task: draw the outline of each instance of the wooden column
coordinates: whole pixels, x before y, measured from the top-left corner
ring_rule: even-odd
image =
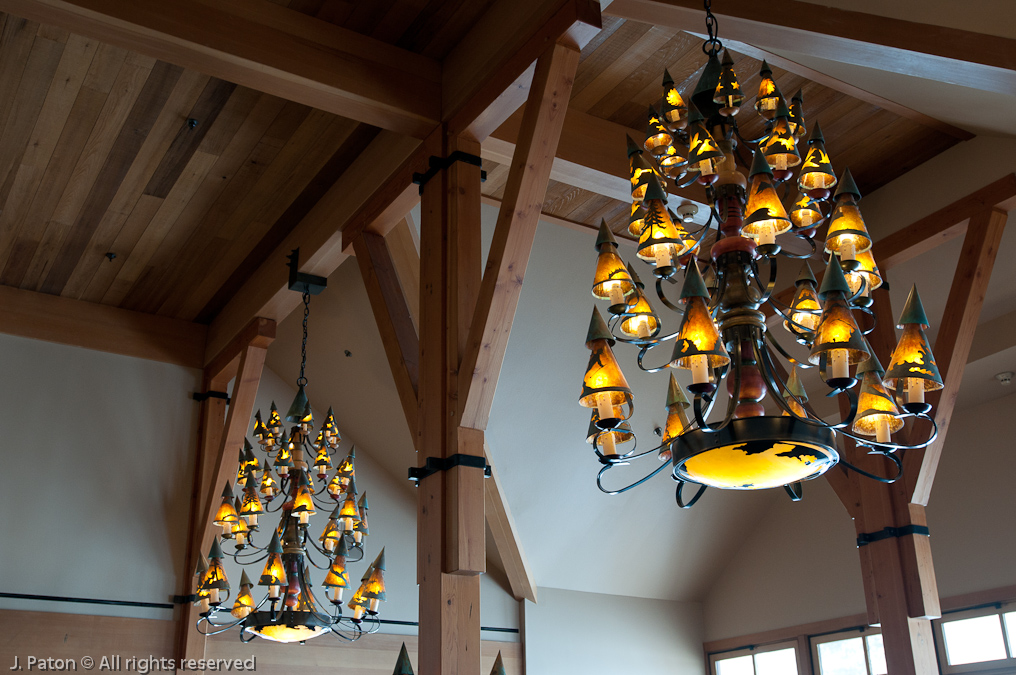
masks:
[[[423,188],[421,212],[421,267],[418,448],[420,457],[449,457],[460,452],[482,455],[482,431],[479,450],[474,453],[475,437],[468,433],[460,434],[457,397],[460,346],[471,316],[480,269],[480,167],[458,160],[435,174]],[[480,673],[479,574],[484,572],[483,469],[459,467],[426,477],[419,484],[418,537],[418,581],[420,585],[420,649],[419,672],[423,675]],[[445,136],[441,155],[446,157],[457,151],[479,156],[479,143]],[[479,518],[469,518],[469,513],[479,513]]]

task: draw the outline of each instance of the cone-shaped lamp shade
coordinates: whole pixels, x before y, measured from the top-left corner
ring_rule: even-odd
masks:
[[[591,290],[594,297],[599,299],[610,300],[612,308],[618,305],[616,313],[623,311],[625,297],[635,292],[635,285],[624,262],[617,253],[617,244],[605,221],[602,219],[596,246],[599,251],[593,285]]]
[[[852,365],[857,364],[867,359],[869,354],[866,342],[842,293],[830,293],[825,300],[821,318],[809,359],[811,363],[818,364],[822,355],[835,350],[845,350],[847,354],[847,362]]]
[[[345,554],[337,554],[330,567],[328,572],[321,585],[327,588],[344,588],[348,587],[350,583],[348,573],[346,569]]]
[[[667,70],[665,70],[663,84],[663,102],[661,106],[661,119],[670,131],[675,132],[686,127],[688,119],[688,106],[677,89],[672,78]]]
[[[403,643],[396,664],[393,675],[415,675],[413,670],[405,643]]]
[[[816,290],[816,282],[806,262],[796,282],[797,289],[790,310],[790,318],[797,326],[785,321],[784,327],[793,334],[797,334],[803,331],[814,331],[819,324],[821,317],[821,305]]]
[[[625,419],[630,417],[633,400],[633,394],[612,352],[610,335],[598,310],[594,308],[585,345],[592,351],[583,380],[579,403],[585,407],[598,409],[602,420]],[[626,403],[629,410],[622,410]]]
[[[270,501],[272,499],[277,495],[279,491],[278,484],[272,476],[270,471],[265,471],[263,475],[259,490],[260,494]]]
[[[824,139],[817,122],[815,128],[808,142],[809,146],[799,174],[798,185],[802,191],[821,189],[830,189],[835,186],[837,180],[827,152],[824,145]]]
[[[644,218],[646,211],[641,202],[633,202],[628,225],[628,233],[635,237],[640,237],[644,227]]]
[[[883,282],[880,272],[875,262],[871,249],[856,255],[856,260],[860,265],[859,269],[849,272],[846,276],[852,294],[856,294],[866,283],[864,295],[870,295],[870,292],[880,287]]]
[[[692,238],[682,224],[675,223],[668,212],[663,199],[663,189],[657,181],[651,179],[644,203],[647,210],[644,220],[644,226],[636,253],[640,259],[654,263],[659,268],[674,266],[674,259],[687,252],[688,241]]]
[[[775,189],[769,167],[758,166],[757,170],[753,167],[746,210],[747,217],[742,228],[742,233],[753,238],[761,244],[773,243],[775,236],[791,229],[792,224]],[[753,165],[766,164],[766,159],[756,152]]]
[[[715,174],[717,164],[724,157],[715,140],[701,121],[701,114],[690,116],[688,131],[689,137],[689,153],[688,162],[690,171],[696,171],[705,176]]]
[[[662,124],[660,116],[654,108],[650,105],[647,116],[648,120],[646,137],[643,145],[646,150],[655,157],[665,156],[668,147],[672,143],[673,139],[671,134],[666,127]]]
[[[501,652],[499,651],[496,658],[490,674],[491,675],[506,675],[506,671],[503,662]]]
[[[898,431],[903,427],[904,422],[892,397],[885,388],[877,370],[869,370],[863,374],[858,401],[857,412],[852,428],[855,433],[867,436],[875,436],[879,442],[886,442],[890,440],[889,435]]]
[[[783,392],[783,396],[790,409],[799,417],[807,417],[807,412],[802,404],[808,400],[807,394],[801,381],[799,376],[797,367],[794,366],[786,383],[787,389]],[[788,417],[790,413],[784,410],[783,415]]]
[[[791,131],[795,137],[800,139],[807,133],[807,129],[803,111],[803,92],[799,89],[797,93],[792,97],[790,107],[790,127]]]
[[[235,618],[240,619],[244,618],[254,610],[256,604],[250,592],[252,585],[244,570],[242,575],[240,589],[233,606],[231,613]]]
[[[885,379],[885,385],[892,389],[910,388],[910,381],[919,381],[925,392],[943,388],[944,384],[927,336],[919,324],[907,324],[893,353]]]
[[[286,415],[286,421],[297,425],[303,421],[305,411],[309,405],[309,401],[305,389],[304,385],[299,385],[297,393]]]
[[[796,146],[796,138],[791,131],[789,122],[790,114],[786,104],[781,101],[778,106],[773,126],[762,149],[767,161],[774,170],[783,170],[794,167],[801,163],[801,158]]]
[[[772,76],[772,72],[767,63],[763,61],[760,73],[761,79],[755,105],[756,110],[764,119],[771,120],[775,115],[781,96],[780,92]]]
[[[799,230],[807,229],[817,226],[823,218],[823,214],[816,200],[807,195],[799,192],[793,204],[789,215],[794,229]]]
[[[825,246],[826,251],[834,253],[844,260],[852,260],[860,253],[869,249],[872,243],[856,201],[860,197],[848,168],[840,180],[836,196],[836,203],[830,217]]]
[[[619,454],[616,450],[616,446],[635,440],[629,422],[621,422],[609,430],[600,429],[598,425],[599,420],[598,411],[594,409],[591,414],[591,420],[587,430],[586,443],[593,444],[596,440],[596,444],[602,455]]]
[[[675,136],[670,145],[666,146],[666,152],[656,158],[659,163],[662,171],[665,175],[675,179],[681,176],[685,173],[687,166],[689,151],[688,147]]]
[[[737,113],[745,98],[733,68],[733,61],[726,49],[722,59],[720,77],[712,101],[720,106],[720,114],[725,115],[732,115]]]
[[[277,409],[274,400],[271,404],[269,419],[266,423],[266,427],[277,437],[280,437],[283,426],[281,417]]]
[[[273,537],[269,545],[268,550],[269,555],[258,584],[262,586],[283,586],[287,585],[287,578],[281,555],[283,550],[279,538],[278,532],[274,532]]]
[[[690,401],[672,373],[671,373],[666,404],[668,414],[663,434],[662,444],[671,443],[689,427],[689,420],[685,411],[690,405]]]
[[[655,172],[643,157],[641,151],[636,147],[634,152],[629,154],[631,192],[633,201],[640,202],[643,200],[650,178],[655,176]],[[634,146],[634,142],[629,138],[630,143]]]
[[[298,487],[297,493],[293,501],[293,505],[290,514],[295,517],[300,517],[301,522],[306,522],[307,517],[314,515],[316,511],[313,500],[313,493],[309,485],[302,485]],[[305,478],[306,474],[301,472],[301,476]]]
[[[641,289],[636,289],[636,301],[625,310],[626,318],[621,321],[620,330],[625,336],[632,338],[648,338],[657,332],[660,327],[659,318],[649,303]]]
[[[701,376],[704,362],[706,369],[714,369],[730,364],[730,358],[725,349],[715,324],[702,297],[695,296],[687,299],[685,312],[676,341],[671,363],[673,367],[689,369],[693,371],[693,381],[697,384],[708,381],[708,376],[703,380]]]
[[[255,517],[264,511],[259,495],[254,486],[255,482],[249,473],[248,484],[244,491],[244,496],[240,511],[240,515],[250,520],[251,517]],[[256,523],[256,519],[252,522]]]

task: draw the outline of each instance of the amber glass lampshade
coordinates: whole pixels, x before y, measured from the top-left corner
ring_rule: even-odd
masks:
[[[752,237],[759,245],[774,244],[776,236],[791,229],[792,224],[775,189],[771,167],[761,153],[755,152],[750,176],[751,182],[748,195],[746,211],[747,216],[742,227],[742,234]]]
[[[868,346],[854,318],[846,299],[849,289],[845,278],[835,255],[832,255],[818,293],[824,305],[821,318],[809,357],[811,363],[820,364],[822,358],[826,358],[830,366],[827,381],[831,383],[838,380],[845,382],[850,378],[849,365],[857,364],[869,358]]]
[[[795,230],[804,230],[816,227],[820,223],[824,216],[816,200],[809,196],[799,192],[791,208],[789,216]]]
[[[857,407],[857,413],[852,428],[855,433],[867,436],[875,436],[878,443],[889,443],[891,434],[900,430],[904,424],[903,420],[895,403],[882,382],[882,368],[876,356],[873,354],[858,367],[858,373],[862,378]]]
[[[767,139],[762,147],[762,151],[767,161],[774,170],[781,171],[794,167],[801,163],[801,158],[796,146],[797,139],[793,134],[790,127],[790,112],[782,98],[777,107],[772,128]]]
[[[728,51],[724,50],[721,66],[721,70],[718,83],[713,98],[713,102],[720,106],[720,114],[726,116],[733,115],[737,113],[745,98],[733,68],[733,60]]]
[[[235,508],[233,491],[227,481],[222,492],[222,502],[213,520],[214,524],[219,525],[222,529],[223,536],[230,538],[232,531],[232,526],[238,521],[238,515]]]
[[[764,118],[768,120],[773,119],[782,96],[773,78],[771,70],[767,63],[763,60],[760,72],[761,81],[758,93],[756,99],[755,107],[758,113]]]
[[[659,317],[649,303],[643,291],[644,285],[635,273],[634,269],[629,265],[628,270],[635,283],[636,289],[634,297],[635,301],[625,309],[625,318],[621,321],[620,330],[627,338],[647,338],[657,333],[660,327]]]
[[[629,136],[627,137],[630,168],[630,178],[632,199],[636,202],[641,202],[644,197],[650,178],[654,177],[655,173],[653,169],[642,156],[642,151]]]
[[[282,434],[283,428],[282,419],[276,407],[274,400],[271,404],[269,419],[266,423],[266,427],[277,440]]]
[[[279,490],[277,483],[269,471],[265,471],[263,475],[259,491],[262,496],[267,500],[271,500],[278,494]]]
[[[323,581],[322,586],[326,588],[329,600],[336,604],[341,603],[344,589],[348,587],[350,583],[346,566],[346,556],[347,552],[344,541],[342,541]]]
[[[807,418],[807,412],[803,404],[809,400],[805,389],[800,379],[797,367],[794,366],[788,379],[786,385],[786,389],[783,393],[784,400],[794,415],[803,418]],[[792,414],[785,410],[782,416],[789,416]]]
[[[283,551],[279,537],[278,532],[274,532],[273,537],[269,545],[268,550],[269,555],[259,581],[258,585],[270,587],[269,596],[275,598],[279,598],[280,588],[288,583],[284,565],[281,556]]]
[[[633,202],[628,225],[628,233],[635,237],[641,237],[642,231],[644,227],[644,218],[646,211],[641,202]]]
[[[835,206],[830,217],[825,246],[826,251],[834,253],[844,261],[856,260],[856,255],[871,248],[872,242],[856,202],[860,197],[860,193],[856,186],[848,168],[840,179],[835,196]]]
[[[799,89],[797,93],[792,97],[790,107],[790,122],[789,122],[791,133],[797,138],[802,138],[807,132],[803,111],[803,91]]]
[[[594,307],[586,340],[586,347],[592,351],[583,380],[579,404],[584,407],[597,409],[604,428],[612,428],[619,421],[630,417],[633,405],[633,393],[622,372],[611,349],[614,342],[598,310]]]
[[[730,363],[730,358],[725,349],[716,326],[706,304],[708,292],[696,262],[692,261],[688,266],[680,298],[685,302],[685,313],[676,340],[670,366],[692,370],[693,383],[689,390],[697,393],[711,390],[710,370],[722,367]]]
[[[248,474],[247,486],[244,491],[244,495],[239,514],[246,520],[249,525],[256,526],[258,515],[263,512],[263,506],[255,486],[255,481],[252,474]]]
[[[674,259],[687,252],[687,246],[690,236],[683,226],[672,219],[665,206],[665,195],[659,182],[651,178],[644,202],[647,211],[644,220],[644,226],[636,252],[637,256],[641,259],[655,264],[657,270],[663,271],[674,266]]]
[[[257,438],[260,445],[265,446],[269,446],[274,444],[274,439],[265,425],[262,419],[260,409],[255,414],[255,422],[252,434]]]
[[[858,269],[851,271],[845,275],[852,294],[857,294],[865,285],[863,295],[868,296],[874,290],[880,287],[883,282],[880,271],[875,263],[871,248],[858,254],[855,259],[859,265]]]
[[[817,121],[808,142],[808,149],[798,177],[799,188],[804,192],[819,190],[830,190],[836,185],[837,180],[824,144],[824,137]],[[830,194],[825,191],[823,198]]]
[[[686,411],[690,404],[688,398],[673,374],[671,372],[665,408],[668,412],[666,422],[662,436],[662,444],[667,445],[676,440],[690,425]]]
[[[703,124],[703,118],[700,112],[692,105],[689,114],[689,148],[688,165],[689,171],[699,172],[703,176],[716,175],[716,166],[724,157],[715,140]]]
[[[341,504],[336,506],[329,518],[325,528],[319,538],[319,540],[324,548],[329,551],[334,551],[343,536],[343,531],[339,528],[338,521],[339,513],[341,509]]]
[[[785,328],[793,334],[798,335],[803,331],[813,332],[818,326],[821,318],[821,307],[816,289],[816,282],[809,265],[805,263],[795,283],[796,287],[795,295],[790,308],[790,318],[794,323],[784,322]]]
[[[214,537],[208,556],[208,566],[201,579],[199,586],[199,590],[207,592],[210,605],[219,605],[222,592],[228,593],[230,587],[221,561],[223,556],[218,537]]]
[[[657,159],[664,175],[675,179],[683,175],[687,166],[689,152],[687,146],[677,138],[674,138],[671,144],[667,146],[665,154],[658,156]]]
[[[625,311],[625,298],[633,294],[636,290],[635,285],[624,262],[617,253],[617,243],[605,221],[601,219],[599,231],[596,241],[596,248],[599,252],[592,290],[593,297],[610,301],[611,305],[609,311],[613,314],[619,314]]]
[[[370,569],[370,574],[361,587],[362,597],[369,601],[369,612],[376,613],[380,602],[386,600],[386,590],[384,578],[384,573],[386,569],[385,556],[385,551],[383,548],[375,560]]]
[[[648,119],[646,137],[643,146],[649,153],[655,157],[660,157],[666,155],[667,148],[673,141],[672,135],[662,123],[660,116],[653,106],[649,106],[647,117]]]
[[[671,132],[675,133],[687,126],[688,118],[688,107],[680,93],[676,88],[673,79],[665,68],[663,83],[663,102],[661,106],[661,117],[664,124]]]
[[[289,471],[294,465],[292,456],[292,452],[296,445],[286,436],[284,435],[279,441],[279,449],[274,462],[274,466],[278,473],[283,476],[288,475]]]
[[[594,445],[605,456],[624,454],[617,451],[617,446],[633,441],[635,437],[628,422],[621,422],[612,428],[604,430],[598,426],[599,420],[598,412],[594,409],[591,414],[590,424],[587,430],[586,442]]]
[[[253,584],[248,577],[244,570],[241,577],[240,589],[233,606],[231,613],[236,619],[242,619],[249,615],[255,608],[255,603],[250,591]]]
[[[300,472],[300,483],[294,498],[290,515],[298,518],[301,525],[307,524],[310,516],[316,513],[313,500],[313,493],[306,472]]]
[[[926,412],[927,408],[924,404],[924,392],[942,389],[944,384],[931,347],[924,330],[929,324],[915,285],[909,296],[898,325],[903,331],[892,357],[884,382],[886,387],[899,391],[906,390],[908,404],[915,404],[922,407],[915,412]]]

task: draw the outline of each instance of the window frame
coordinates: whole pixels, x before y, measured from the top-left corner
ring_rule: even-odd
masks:
[[[795,661],[797,665],[798,675],[811,675],[802,671],[800,653],[800,646],[797,639],[788,639],[762,645],[755,645],[724,651],[716,652],[708,654],[709,675],[717,675],[716,662],[722,660],[748,655],[754,655],[767,652],[778,651],[790,648],[794,650]],[[755,668],[753,659],[753,670]]]
[[[820,644],[861,637],[867,675],[872,675],[872,670],[867,637],[874,635],[881,635],[880,626],[861,626],[834,632],[808,636],[811,655],[813,675],[822,675],[822,668],[818,650]]]
[[[962,675],[972,673],[983,675],[1000,675],[1013,673],[1016,666],[1016,644],[1010,643],[1005,623],[1004,614],[1016,611],[1016,601],[1006,603],[999,603],[963,610],[943,613],[942,618],[932,621],[939,667],[941,675]],[[1006,659],[959,665],[948,665],[948,653],[945,641],[943,625],[955,621],[986,616],[998,616],[1004,645],[1009,655]]]

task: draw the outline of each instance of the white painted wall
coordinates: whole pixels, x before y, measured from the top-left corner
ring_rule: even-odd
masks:
[[[627,675],[697,675],[705,672],[702,644],[702,608],[700,603],[657,600],[598,594],[541,587],[538,604],[526,603],[525,612],[526,634],[526,675],[560,675],[564,674],[613,675],[620,673]]]
[[[199,407],[189,396],[200,386],[199,370],[0,334],[0,456],[4,465],[0,475],[0,544],[1,591],[30,594],[165,603],[179,590],[178,580],[183,572]],[[0,599],[0,608],[168,619],[173,613],[169,610]]]

